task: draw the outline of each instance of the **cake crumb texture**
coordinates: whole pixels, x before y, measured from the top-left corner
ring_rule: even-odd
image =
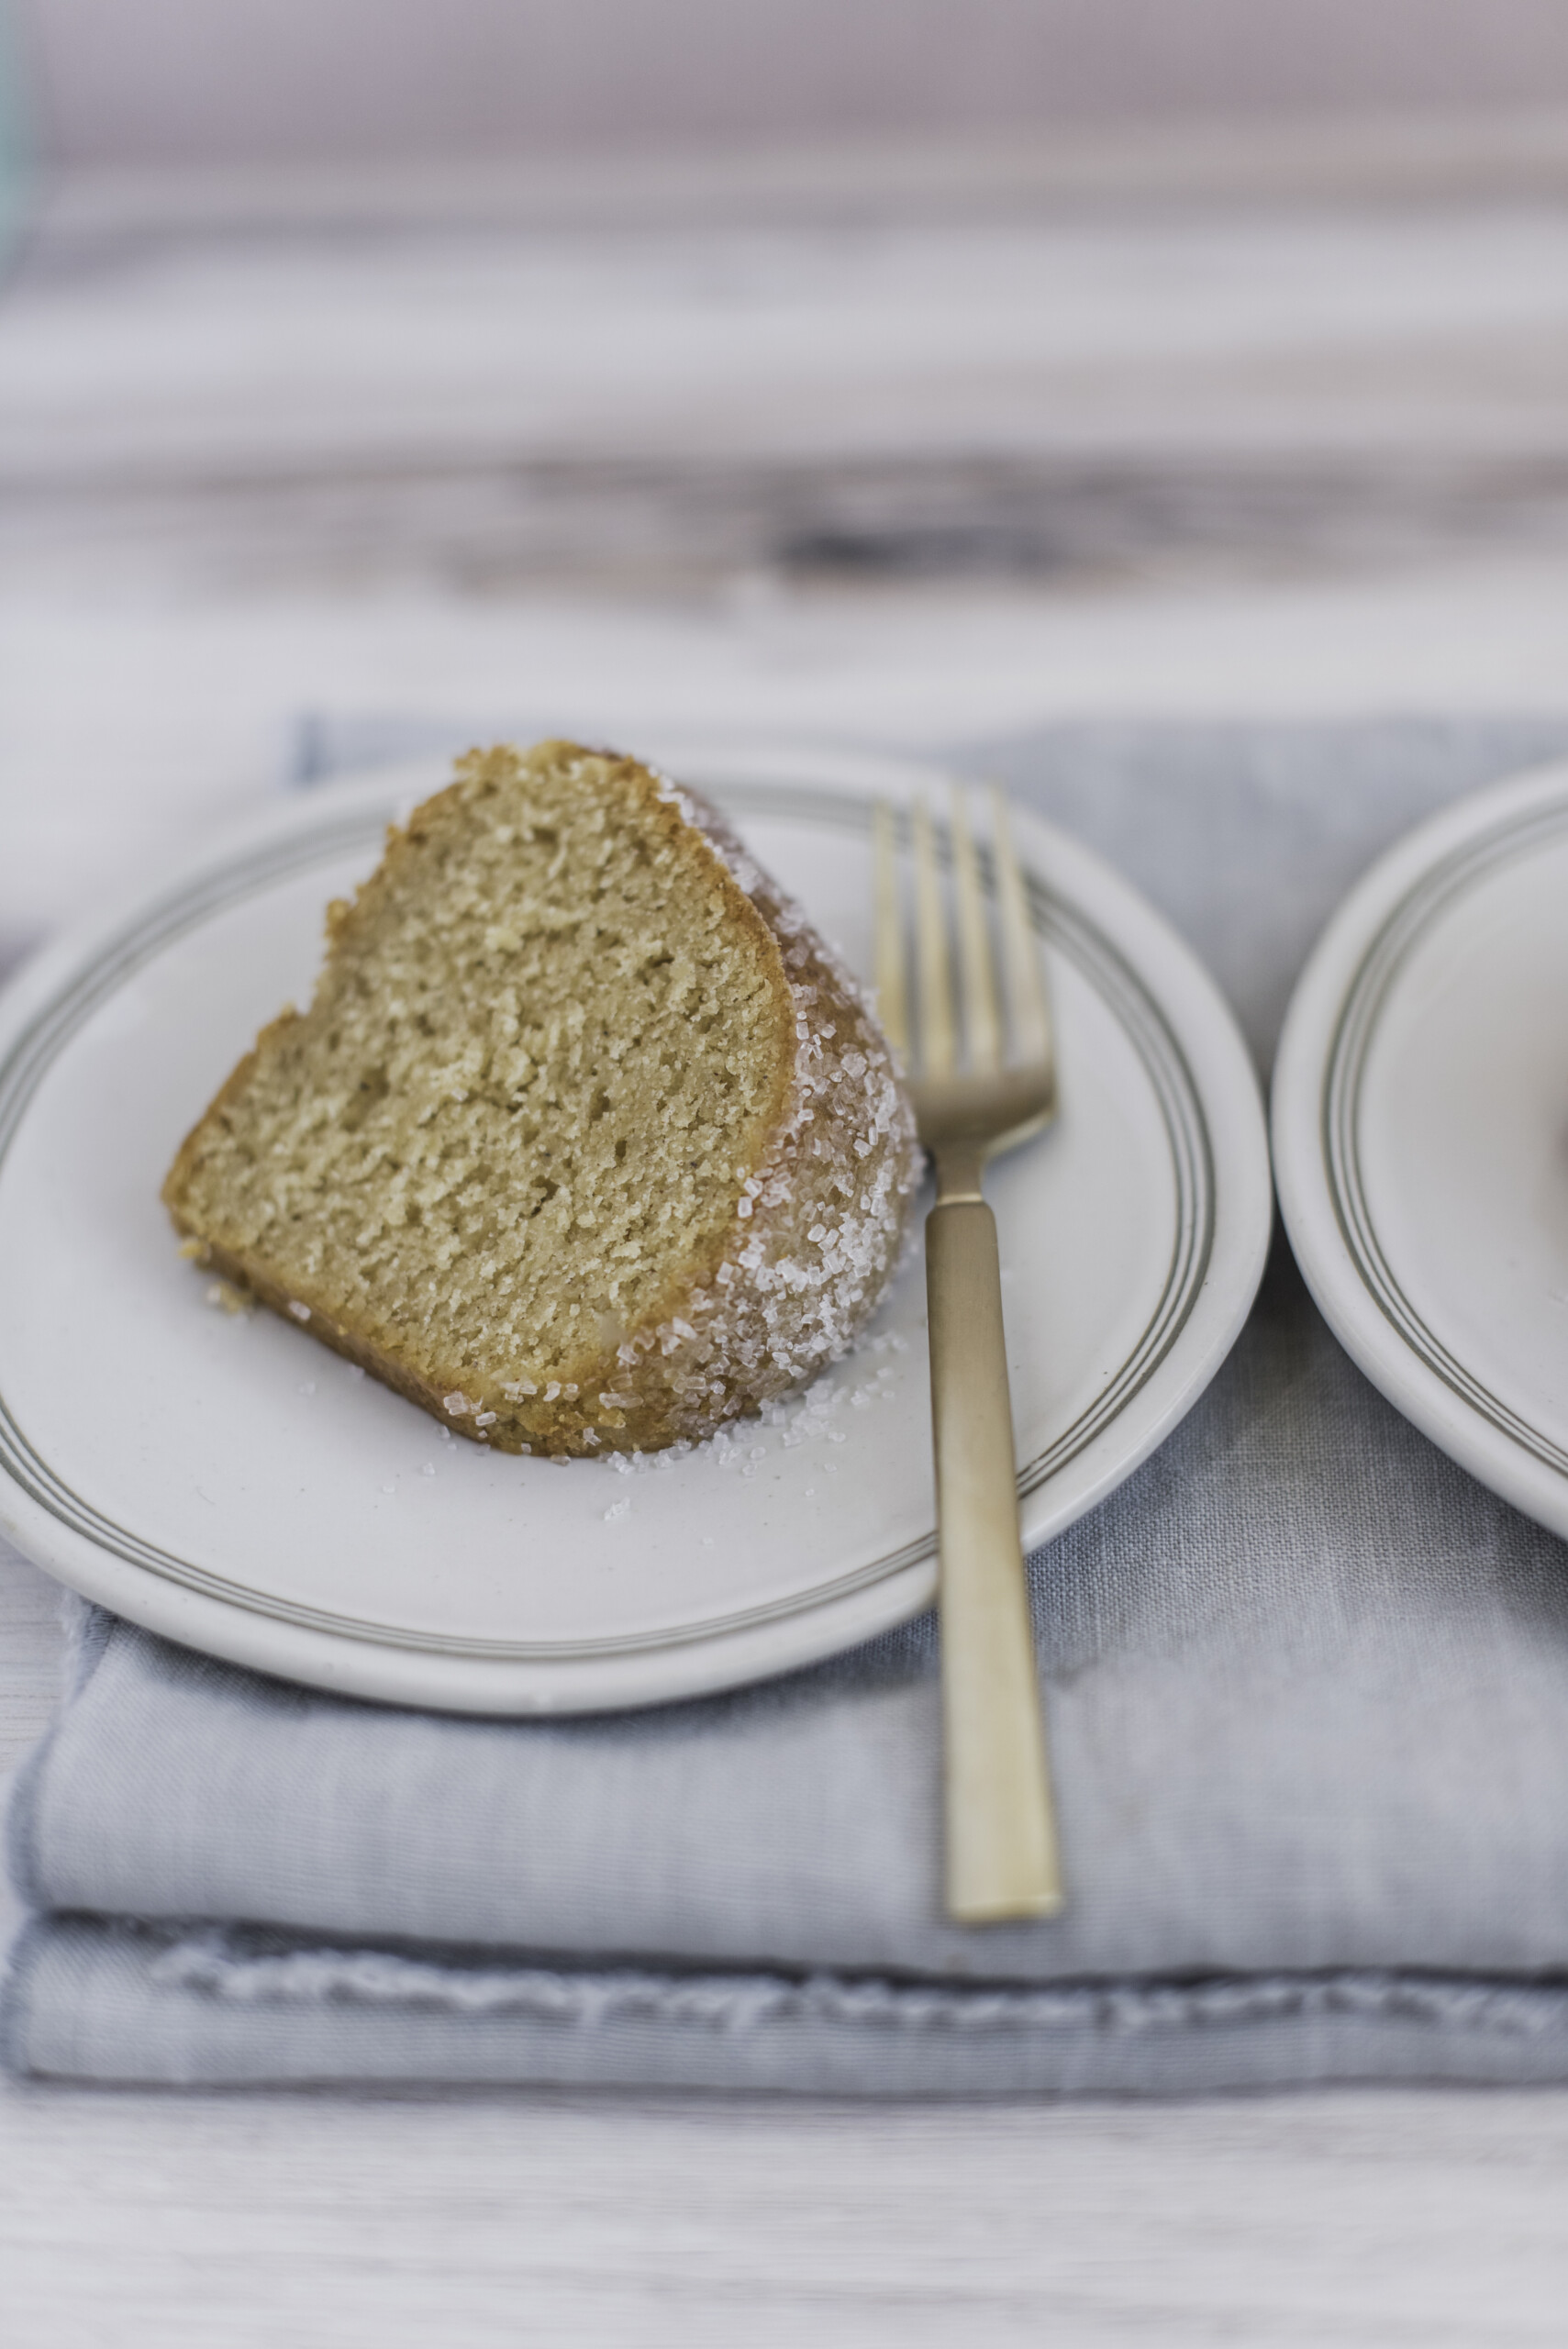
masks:
[[[911,1118],[882,1036],[849,976],[703,802],[631,760],[551,742],[468,753],[450,786],[390,831],[384,861],[352,900],[328,908],[328,954],[307,1012],[286,1011],[263,1032],[180,1149],[162,1197],[205,1269],[236,1282],[466,1435],[505,1450],[584,1453],[692,1441],[799,1385],[851,1344],[892,1273],[917,1163]]]

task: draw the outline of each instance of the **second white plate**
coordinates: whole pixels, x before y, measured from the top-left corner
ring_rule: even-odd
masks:
[[[259,820],[48,952],[12,989],[0,1016],[0,1520],[22,1548],[87,1596],[186,1643],[269,1672],[377,1698],[471,1711],[527,1713],[650,1704],[772,1675],[842,1648],[918,1612],[934,1596],[934,1530],[922,1279],[917,1256],[862,1346],[773,1425],[747,1427],[728,1446],[616,1470],[493,1455],[462,1442],[270,1314],[232,1319],[206,1304],[204,1276],[178,1258],[157,1191],[175,1145],[256,1029],[314,981],[324,905],[374,865],[386,821],[445,779],[425,765],[341,786]],[[1196,961],[1135,893],[1074,841],[1019,815],[1016,832],[1056,1005],[1062,1109],[1054,1130],[996,1165],[987,1181],[1000,1225],[1024,1532],[1031,1545],[1060,1531],[1126,1477],[1187,1410],[1232,1344],[1261,1277],[1272,1212],[1265,1139],[1254,1080],[1231,1018]],[[862,757],[655,744],[662,764],[708,791],[856,968],[868,968],[872,800],[931,785],[929,772]]]
[[[1326,930],[1293,996],[1276,1063],[1272,1122],[1282,1211],[1300,1265],[1326,1318],[1363,1370],[1404,1414],[1478,1478],[1558,1533],[1568,1535],[1568,766],[1556,766],[1478,793],[1406,837],[1366,874]]]

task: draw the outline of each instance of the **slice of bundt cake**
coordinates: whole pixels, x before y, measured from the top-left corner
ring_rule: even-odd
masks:
[[[694,1440],[802,1383],[849,1347],[893,1270],[917,1163],[911,1118],[881,1033],[837,961],[704,804],[632,760],[550,742],[469,753],[451,785],[417,809],[353,901],[328,908],[328,952],[308,1011],[285,1010],[239,1064],[178,1152],[162,1197],[199,1258],[462,1433],[511,1451],[582,1453]]]

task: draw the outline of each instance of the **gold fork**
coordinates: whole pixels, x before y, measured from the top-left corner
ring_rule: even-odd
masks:
[[[885,803],[875,808],[876,975],[882,1024],[909,1075],[919,1140],[934,1164],[937,1198],[926,1223],[929,1352],[937,1490],[945,1799],[945,1888],[949,1915],[965,1924],[1051,1914],[1062,1907],[1062,1894],[1018,1523],[1015,1459],[995,1218],[981,1195],[984,1162],[1043,1129],[1056,1110],[1051,1021],[1002,794],[991,792],[991,854],[1006,1022],[998,1005],[981,874],[963,791],[954,785],[949,838],[960,979],[954,987],[935,829],[923,796],[911,809],[917,1022],[910,1019],[896,818]]]

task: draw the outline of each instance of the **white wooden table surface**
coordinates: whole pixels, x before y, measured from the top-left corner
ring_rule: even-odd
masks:
[[[722,188],[621,207],[457,194],[310,208],[253,194],[214,224],[181,204],[67,192],[0,305],[0,947],[13,957],[120,869],[282,782],[303,710],[528,718],[606,737],[692,723],[934,743],[1071,715],[1568,708],[1568,176],[1537,161],[1529,194],[1318,202],[1043,201],[1006,184],[880,203],[873,174],[728,204]],[[1166,2106],[860,2106],[598,2095],[171,2097],[14,2087],[0,2094],[0,2333],[8,2344],[650,2343],[1520,2343],[1560,2340],[1568,2299],[1568,2094],[1352,2092]],[[0,1560],[0,1767],[24,1752],[47,1715],[60,1657],[51,1588],[28,1566]]]

